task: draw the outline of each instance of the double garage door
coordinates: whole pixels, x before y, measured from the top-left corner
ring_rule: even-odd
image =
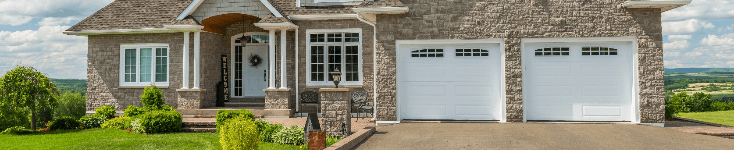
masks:
[[[578,43],[574,44],[546,44],[526,45],[522,51],[524,62],[523,82],[524,116],[529,120],[594,121],[630,121],[632,107],[632,55],[630,44],[588,43]],[[502,91],[502,65],[499,44],[479,46],[449,45],[441,46],[402,45],[398,52],[398,91],[401,119],[480,120],[499,120],[503,118]]]

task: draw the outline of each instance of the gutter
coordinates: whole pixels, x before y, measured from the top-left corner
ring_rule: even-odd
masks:
[[[375,24],[364,19],[360,16],[356,18],[357,19],[372,26],[373,26],[373,51],[373,113],[371,121],[375,121],[376,119],[376,115],[377,111],[376,102],[377,97],[376,88],[376,74],[377,70],[376,53],[377,47],[376,32],[377,34],[376,26]]]
[[[199,31],[205,27],[198,25],[164,25],[164,28],[152,28],[130,29],[124,29],[102,30],[93,30],[71,31],[66,31],[62,32],[63,34],[70,35],[86,36],[90,35],[111,34],[125,34],[148,33],[165,33],[188,32],[194,32]]]

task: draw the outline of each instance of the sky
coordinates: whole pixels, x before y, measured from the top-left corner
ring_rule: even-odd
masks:
[[[19,65],[32,66],[52,78],[73,79],[86,79],[87,57],[87,38],[82,36],[63,35],[62,32],[113,1],[114,0],[0,0],[0,73],[4,73]],[[691,4],[662,13],[664,41],[664,67],[669,68],[734,68],[734,6],[734,0],[694,0]]]

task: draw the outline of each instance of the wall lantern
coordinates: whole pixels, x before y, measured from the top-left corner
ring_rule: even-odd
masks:
[[[241,45],[243,48],[246,47],[247,41],[249,41],[251,37],[249,36],[245,36],[244,33],[243,34],[240,38],[240,41]],[[246,27],[245,26],[245,16],[242,16],[243,20],[243,31]]]
[[[338,88],[338,83],[339,85],[341,73],[337,67],[335,70],[335,71],[330,73],[333,79],[334,85],[335,83],[336,88]]]

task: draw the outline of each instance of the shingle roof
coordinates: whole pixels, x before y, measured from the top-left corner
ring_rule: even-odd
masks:
[[[289,22],[291,21],[284,17],[276,17],[272,15],[269,15],[265,17],[258,22],[259,23],[276,23]]]
[[[179,21],[174,21],[193,0],[116,0],[95,13],[66,30],[69,31],[96,30],[130,29],[153,28],[161,28],[165,25],[178,24],[199,24],[194,19],[187,19]]]
[[[376,0],[371,2],[367,1],[363,2],[359,5],[345,6],[335,6],[313,7],[297,7],[296,0],[269,0],[274,7],[284,16],[293,15],[316,15],[339,14],[352,14],[356,13],[352,11],[352,8],[365,7],[401,7],[405,5],[399,0]]]

